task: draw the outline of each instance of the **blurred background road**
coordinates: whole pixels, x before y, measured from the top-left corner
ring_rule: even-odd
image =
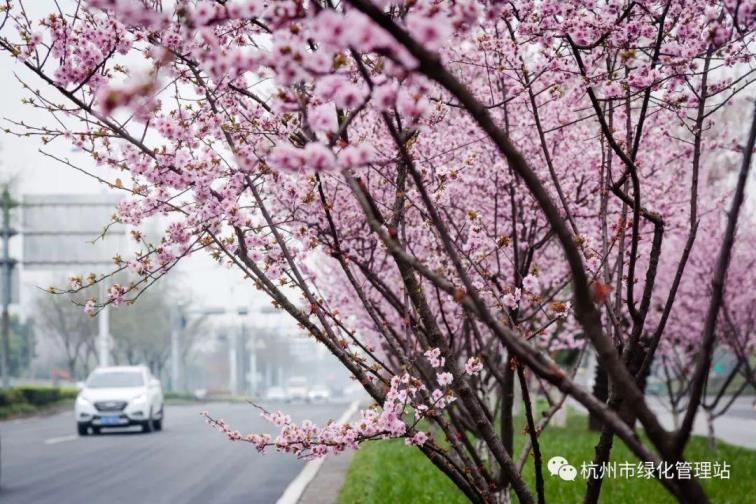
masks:
[[[104,431],[103,435],[80,437],[75,434],[75,422],[72,410],[47,417],[0,422],[2,470],[0,500],[3,504],[144,503],[154,504],[183,503],[191,504],[273,503],[281,496],[289,482],[295,478],[305,463],[292,455],[272,453],[259,455],[251,444],[228,442],[223,435],[206,424],[200,414],[203,410],[218,418],[223,418],[234,428],[243,432],[275,432],[275,427],[263,420],[255,408],[247,403],[212,403],[166,406],[165,431],[143,434],[138,428]],[[338,418],[349,405],[345,404],[322,403],[318,404],[288,404],[280,406],[297,422],[307,418],[320,422]]]
[[[725,414],[715,419],[714,424],[716,437],[733,445],[756,449],[756,399],[751,394],[743,397],[736,398]],[[650,408],[657,414],[662,425],[667,429],[672,429],[675,424],[668,406],[663,397],[657,396],[650,396],[648,400]],[[707,435],[708,428],[705,413],[702,409],[696,416],[693,428],[693,433],[703,436]],[[724,404],[731,399],[728,395],[721,400]]]

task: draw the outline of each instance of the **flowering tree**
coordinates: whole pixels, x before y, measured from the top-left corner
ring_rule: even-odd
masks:
[[[263,413],[282,430],[277,436],[238,433],[219,419],[208,418],[231,438],[311,458],[345,450],[372,438],[403,437],[418,448],[474,502],[496,502],[513,490],[520,502],[545,501],[539,434],[568,395],[579,402],[604,425],[595,462],[607,461],[615,435],[646,462],[681,464],[718,335],[716,328],[754,141],[753,128],[744,147],[743,110],[728,124],[726,112],[753,80],[751,48],[756,11],[754,1],[488,1],[248,0],[209,1],[89,0],[37,20],[6,0],[0,45],[47,87],[26,84],[29,105],[49,112],[56,122],[39,126],[15,122],[10,132],[72,144],[124,176],[111,181],[95,169],[73,166],[132,196],[118,208],[116,219],[136,227],[154,215],[172,220],[159,244],[134,231],[140,253],[117,261],[115,270],[131,272],[130,284],[113,283],[109,275],[72,278],[71,291],[107,281],[109,298],[89,300],[84,308],[92,314],[105,304],[130,303],[186,255],[206,251],[220,263],[235,267],[341,361],[377,403],[351,424],[295,424],[283,413]],[[665,336],[691,252],[698,244],[701,215],[720,212],[723,201],[731,207],[726,219],[705,231],[716,252],[710,292],[697,294],[702,326],[690,339],[698,350],[691,380],[691,398],[679,431],[666,432],[643,398],[644,379]],[[585,351],[590,346],[607,374],[611,392],[606,402],[574,383],[574,369],[551,358],[559,350]],[[520,387],[529,434],[525,452],[513,453],[513,391]],[[702,502],[708,500],[697,480],[674,477],[659,480],[679,500]],[[713,164],[739,168],[737,187],[709,183]],[[535,415],[529,383],[544,388],[552,405],[540,419]],[[536,481],[532,489],[520,474],[532,450]],[[586,502],[597,501],[602,480],[588,481]],[[636,421],[648,434],[648,445],[636,436]]]
[[[754,260],[748,244],[754,243],[752,228],[742,228],[738,234],[738,243],[733,249],[733,257],[722,301],[721,315],[716,328],[717,333],[714,348],[714,369],[707,375],[704,384],[705,399],[700,403],[706,415],[710,447],[716,448],[714,420],[724,414],[749,386],[756,388],[756,377],[751,360],[756,339],[756,321],[754,317],[754,300],[745,287],[754,283]],[[680,414],[685,412],[692,375],[699,349],[696,338],[701,332],[705,317],[700,302],[702,287],[708,289],[707,279],[712,278],[716,252],[716,233],[708,232],[714,224],[712,220],[719,217],[715,214],[709,214],[700,224],[708,231],[700,237],[700,242],[689,258],[689,272],[680,284],[677,303],[670,314],[670,326],[658,349],[657,367],[667,389],[667,397],[675,426],[679,427]]]

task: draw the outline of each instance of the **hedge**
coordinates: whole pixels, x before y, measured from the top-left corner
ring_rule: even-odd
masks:
[[[187,392],[166,391],[164,394],[165,399],[175,400],[192,401],[196,401],[197,399],[195,395],[191,393]]]
[[[78,389],[70,387],[58,387],[39,385],[25,385],[3,390],[0,388],[0,418],[6,417],[18,413],[32,412],[39,408],[55,403],[63,399],[70,399],[76,397]]]
[[[25,398],[18,389],[13,388],[9,389],[0,389],[0,407],[8,406],[19,403],[25,402]]]

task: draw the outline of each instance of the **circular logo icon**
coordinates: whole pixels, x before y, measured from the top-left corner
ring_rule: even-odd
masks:
[[[577,475],[577,469],[573,466],[568,464],[560,467],[558,474],[563,480],[568,481],[572,481],[576,479]]]
[[[547,466],[549,473],[553,476],[558,475],[560,468],[565,465],[569,465],[568,461],[564,457],[560,456],[554,456],[548,461]]]

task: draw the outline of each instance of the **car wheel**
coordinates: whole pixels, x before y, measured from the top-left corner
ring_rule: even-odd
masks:
[[[150,410],[150,413],[148,419],[142,425],[142,432],[145,433],[149,433],[153,431],[153,429],[152,410]]]
[[[77,431],[79,436],[85,436],[89,434],[89,428],[87,424],[85,423],[77,423]]]
[[[164,408],[161,407],[160,414],[160,418],[153,421],[153,427],[155,431],[161,431],[163,426],[163,422],[165,414],[164,412]]]

